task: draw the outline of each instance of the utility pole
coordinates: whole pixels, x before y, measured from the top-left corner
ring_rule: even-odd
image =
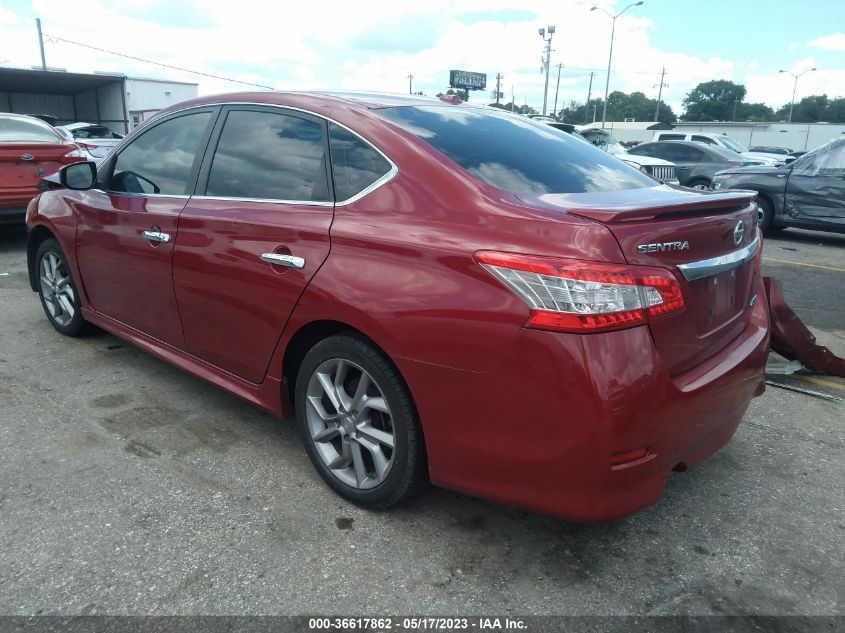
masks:
[[[552,114],[553,118],[557,118],[557,109],[559,89],[561,71],[564,66],[562,63],[556,65],[558,68],[557,86],[556,87],[554,106]]]
[[[659,114],[659,107],[661,102],[662,96],[662,90],[664,86],[665,66],[662,69],[659,87],[659,91],[655,113],[654,121],[657,122]]]
[[[736,119],[736,114],[737,106],[740,100],[735,98],[734,102],[733,113],[731,121],[734,122]]]
[[[550,62],[551,44],[553,35],[555,32],[555,26],[548,26],[547,29],[541,27],[538,31],[545,44],[545,59],[541,60],[541,72],[545,71],[545,82],[543,106],[542,114],[545,116],[547,113],[547,104]],[[546,38],[546,32],[548,32],[548,38]]]
[[[500,85],[501,79],[504,77],[499,73],[497,73],[496,80],[496,104],[499,105],[500,103],[500,97],[501,93],[500,89]]]
[[[515,109],[515,98],[514,87],[512,84],[512,95],[511,108],[511,112],[513,113]]]
[[[589,122],[589,112],[591,96],[591,91],[593,79],[595,73],[590,71],[590,78],[588,90],[587,100],[585,108],[585,124]],[[594,121],[595,123],[595,116]]]
[[[412,82],[414,77],[414,75],[413,74],[409,74],[407,77],[409,80],[409,94],[413,94]]]
[[[36,18],[36,22],[39,41],[41,61],[42,70],[45,71],[47,70],[46,63],[44,45],[41,23],[40,18]]]

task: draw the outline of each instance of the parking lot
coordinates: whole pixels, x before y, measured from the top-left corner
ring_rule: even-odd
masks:
[[[637,515],[608,525],[574,525],[437,489],[389,514],[363,511],[339,499],[321,482],[289,425],[106,334],[80,339],[61,338],[47,323],[36,295],[29,290],[24,258],[26,234],[22,228],[0,227],[0,543],[0,612],[7,614],[451,614],[703,614],[830,615],[842,612],[845,455],[845,404],[772,387],[753,403],[733,442],[694,471],[671,476],[662,503]],[[845,356],[845,236],[789,230],[765,242],[764,273],[781,279],[788,302],[827,347]],[[845,380],[827,377],[816,384],[791,377],[789,382],[845,399]]]

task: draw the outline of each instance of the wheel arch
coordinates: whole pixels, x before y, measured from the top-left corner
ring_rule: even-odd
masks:
[[[44,225],[37,225],[30,230],[27,240],[27,264],[30,286],[33,292],[38,292],[38,285],[36,265],[35,259],[37,251],[41,243],[48,239],[58,239],[54,232]]]
[[[282,375],[284,379],[282,389],[287,391],[282,395],[287,397],[293,411],[295,407],[294,392],[299,369],[307,353],[319,342],[334,335],[347,334],[362,339],[382,353],[395,370],[405,385],[411,397],[413,407],[417,409],[411,389],[401,370],[391,356],[380,343],[361,330],[347,323],[331,319],[319,319],[300,325],[290,338],[285,346],[282,359]]]

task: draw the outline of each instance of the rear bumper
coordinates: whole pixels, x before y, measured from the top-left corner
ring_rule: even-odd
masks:
[[[19,205],[11,206],[6,206],[2,203],[0,203],[0,224],[24,223],[27,206],[26,205],[18,206]]]
[[[572,335],[524,329],[495,368],[483,373],[465,372],[399,359],[400,368],[415,395],[424,429],[432,481],[439,485],[551,515],[578,521],[606,521],[625,516],[659,501],[670,472],[690,468],[717,451],[732,437],[752,398],[764,391],[764,368],[768,350],[769,325],[766,301],[757,301],[746,329],[725,350],[683,374],[670,376],[661,363],[646,326],[596,335]],[[648,447],[646,457],[614,465],[620,454]],[[766,297],[761,283],[758,294]]]

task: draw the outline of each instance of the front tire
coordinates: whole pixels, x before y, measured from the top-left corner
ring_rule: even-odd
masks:
[[[310,459],[325,482],[341,496],[358,505],[373,509],[385,509],[408,499],[428,483],[424,443],[417,414],[408,389],[398,372],[385,355],[369,342],[350,335],[335,335],[320,341],[306,355],[299,369],[295,388],[296,422]]]
[[[758,197],[757,202],[759,209],[758,214],[759,212],[758,224],[761,231],[764,235],[771,235],[780,230],[780,227],[776,227],[774,224],[774,215],[773,206],[769,199]]]
[[[38,279],[38,290],[42,305],[49,322],[61,334],[72,337],[82,336],[90,331],[91,325],[82,318],[80,297],[65,255],[57,241],[51,238],[41,242],[36,252],[35,260]]]
[[[712,189],[711,184],[706,181],[702,180],[692,181],[688,186],[694,190],[709,191]]]

